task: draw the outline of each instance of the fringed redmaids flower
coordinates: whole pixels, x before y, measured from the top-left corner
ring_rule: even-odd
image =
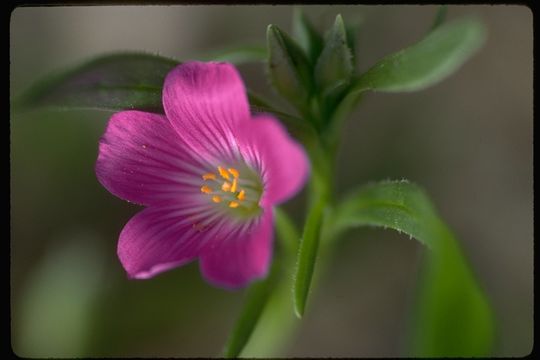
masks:
[[[300,145],[289,137],[284,127],[270,115],[251,116],[249,110],[245,87],[236,69],[231,64],[190,62],[178,66],[167,75],[163,89],[163,105],[166,116],[139,111],[123,111],[113,115],[100,142],[96,170],[97,177],[103,186],[121,199],[147,206],[127,223],[121,232],[118,244],[118,257],[130,277],[143,279],[199,258],[202,275],[211,283],[224,288],[238,288],[266,275],[271,261],[273,233],[272,207],[286,200],[298,192],[306,181],[309,170],[308,159]]]

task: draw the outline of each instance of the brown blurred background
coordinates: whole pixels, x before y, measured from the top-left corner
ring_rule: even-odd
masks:
[[[13,350],[20,356],[213,356],[218,354],[240,309],[244,292],[228,292],[210,287],[200,277],[196,262],[148,281],[128,281],[116,257],[116,239],[124,223],[140,209],[115,198],[98,184],[93,169],[99,139],[110,113],[94,111],[63,112],[39,111],[11,118],[11,321]],[[495,356],[522,356],[532,351],[533,337],[533,134],[533,31],[531,10],[522,6],[449,6],[448,19],[471,14],[481,19],[489,30],[485,46],[453,76],[422,92],[395,94],[368,94],[345,126],[337,176],[339,193],[365,181],[407,178],[427,188],[440,213],[459,238],[470,263],[494,307],[498,328]],[[292,6],[100,6],[91,7],[28,7],[15,9],[10,19],[11,93],[12,97],[46,74],[106,52],[141,49],[186,61],[213,49],[241,43],[264,43],[266,25],[272,23],[290,32]],[[307,315],[282,355],[289,356],[400,356],[404,343],[407,315],[416,279],[421,245],[391,231],[364,229],[348,233],[340,244],[309,305]],[[432,23],[437,6],[303,6],[306,13],[320,29],[329,27],[338,12],[348,21],[362,20],[358,41],[358,68],[365,71],[378,59],[420,39]],[[271,97],[261,63],[239,66],[248,86]],[[302,197],[288,205],[293,213],[302,207]]]

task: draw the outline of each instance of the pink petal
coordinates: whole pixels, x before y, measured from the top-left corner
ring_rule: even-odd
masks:
[[[192,148],[194,152],[204,155],[210,155],[222,160],[236,157],[237,152],[236,143],[234,137],[235,130],[243,123],[249,120],[250,115],[246,92],[242,79],[235,68],[231,64],[211,62],[206,63],[198,62],[189,62],[178,66],[169,73],[165,79],[163,93],[163,105],[167,116],[178,133]]]
[[[192,260],[197,256],[200,245],[201,233],[194,228],[192,222],[187,220],[170,207],[151,207],[143,210],[134,216],[125,226],[120,234],[117,251],[119,258],[129,277],[140,279],[150,278],[159,273],[184,264]]]
[[[273,224],[272,208],[267,208],[257,224],[242,233],[233,233],[225,238],[214,241],[208,246],[201,251],[200,260],[201,271],[206,280],[215,285],[226,288],[231,289],[242,287],[254,280],[266,276],[268,271],[272,252]]]
[[[253,118],[249,125],[242,128],[242,132],[239,136],[242,152],[249,162],[262,173],[265,185],[264,196],[262,200],[263,205],[277,204],[285,201],[295,195],[304,186],[309,174],[309,160],[302,146],[289,136],[284,126],[276,119],[268,115],[261,115]]]
[[[98,158],[96,164],[96,174],[100,183],[112,193],[119,197],[132,202],[146,205],[155,204],[168,199],[177,198],[186,194],[198,194],[201,180],[200,176],[206,171],[205,167],[193,159],[187,147],[164,116],[136,111],[125,111],[114,114],[111,118],[106,130],[100,141]]]

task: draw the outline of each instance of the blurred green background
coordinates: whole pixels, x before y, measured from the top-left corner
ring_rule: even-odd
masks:
[[[116,239],[125,222],[140,209],[113,196],[98,183],[93,170],[98,142],[110,114],[96,111],[64,112],[38,111],[11,117],[11,344],[18,356],[58,357],[93,356],[214,356],[219,353],[241,307],[245,291],[231,292],[213,288],[201,279],[196,262],[146,281],[129,281],[116,256]],[[445,220],[456,233],[480,283],[493,304],[498,328],[495,356],[524,356],[533,348],[533,134],[533,41],[532,12],[524,6],[449,6],[449,19],[472,14],[484,21],[489,34],[485,46],[455,74],[438,85],[420,92],[400,94],[369,94],[345,125],[337,175],[338,192],[343,193],[351,186],[374,180],[407,178],[425,187]],[[266,25],[272,23],[290,32],[292,6],[99,6],[91,7],[20,7],[12,12],[10,30],[10,90],[13,97],[46,74],[110,51],[141,50],[185,60],[217,48],[244,43],[264,43]],[[340,244],[309,305],[307,313],[282,356],[398,356],[402,353],[422,246],[395,232],[367,229],[349,232]],[[437,6],[304,6],[305,13],[321,28],[327,28],[339,12],[346,21],[361,21],[358,43],[358,69],[366,71],[377,59],[419,40],[431,25]],[[239,66],[248,87],[272,97],[261,63]],[[297,220],[302,218],[302,195],[286,206]]]

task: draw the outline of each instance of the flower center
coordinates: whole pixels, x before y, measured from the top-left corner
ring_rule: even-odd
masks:
[[[231,209],[246,210],[251,211],[259,208],[258,203],[261,193],[262,188],[260,182],[256,181],[253,176],[249,176],[252,171],[246,168],[245,171],[248,176],[240,177],[240,171],[235,168],[218,166],[215,172],[209,172],[202,175],[204,182],[200,189],[200,191],[208,196],[209,201]]]

